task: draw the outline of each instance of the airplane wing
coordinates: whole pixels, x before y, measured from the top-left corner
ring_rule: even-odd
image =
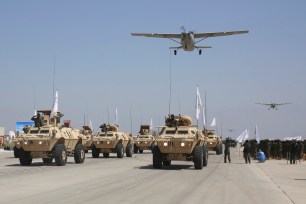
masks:
[[[213,48],[210,46],[194,46],[197,48]]]
[[[286,105],[291,103],[278,103],[280,104],[274,104],[279,106],[280,105]]]
[[[244,31],[237,31],[225,32],[221,32],[205,33],[198,33],[194,34],[194,37],[197,38],[202,38],[213,37],[226,36],[231,35],[242,34],[250,32],[247,30]]]
[[[254,103],[257,104],[270,106],[273,104],[260,103]]]
[[[131,33],[132,36],[140,36],[147,37],[162,38],[181,38],[181,34],[167,34],[151,33],[152,34],[146,33]]]

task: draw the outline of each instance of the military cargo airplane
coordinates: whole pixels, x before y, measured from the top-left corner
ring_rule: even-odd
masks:
[[[177,34],[173,34],[147,33],[131,33],[132,36],[142,36],[146,37],[163,38],[167,38],[181,45],[177,47],[170,47],[170,49],[174,49],[174,55],[176,55],[179,49],[183,49],[185,51],[192,51],[196,48],[199,52],[199,55],[201,55],[202,51],[201,47],[202,48],[211,48],[211,46],[197,46],[196,44],[205,39],[209,37],[213,37],[226,36],[231,35],[248,33],[249,31],[248,30],[242,31],[219,32],[207,33],[196,33],[192,31],[186,31],[186,30],[183,25],[181,28],[184,32]],[[174,39],[181,39],[181,41],[176,40]],[[197,38],[201,38],[200,39],[196,41]]]
[[[291,104],[289,103],[257,103],[255,104],[265,105],[269,107],[268,110],[272,109],[273,111],[274,109],[277,110],[277,106]]]

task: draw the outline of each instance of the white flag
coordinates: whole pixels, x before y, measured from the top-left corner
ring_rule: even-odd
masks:
[[[196,108],[195,106],[196,110],[196,114],[195,116],[196,120],[199,120],[200,111],[203,105],[202,104],[202,103],[199,90],[198,86],[197,86],[196,101]]]
[[[37,114],[37,110],[35,108],[34,113],[35,117]]]
[[[150,131],[152,131],[153,127],[153,121],[151,117],[150,124]]]
[[[50,118],[53,118],[56,112],[57,114],[58,110],[58,90],[56,90],[55,95],[54,102],[51,113]]]
[[[246,131],[245,135],[243,139],[243,143],[244,142],[248,139],[249,139],[249,132],[247,128]]]
[[[115,124],[119,125],[118,124],[118,111],[116,106],[115,115]]]
[[[89,126],[93,133],[93,125],[91,119],[89,122]]]
[[[214,117],[210,126],[212,126],[210,127],[216,126],[216,121],[215,117]]]
[[[244,142],[246,139],[244,139],[249,137],[248,134],[248,130],[247,129],[241,133],[237,138],[236,141],[240,143]]]
[[[260,139],[258,130],[258,126],[256,124],[255,129],[255,139],[259,145],[260,142]]]
[[[206,118],[205,117],[204,106],[202,111],[203,123],[203,128],[206,128]]]

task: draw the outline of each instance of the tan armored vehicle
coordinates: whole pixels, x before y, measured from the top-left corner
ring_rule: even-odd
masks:
[[[51,110],[40,110],[42,111],[37,111],[43,122],[42,126],[34,127],[29,128],[28,132],[15,140],[14,141],[15,146],[18,153],[20,164],[26,166],[31,164],[33,158],[42,158],[43,162],[47,164],[52,163],[54,158],[56,165],[60,166],[64,166],[67,161],[67,154],[74,155],[74,159],[76,163],[83,163],[85,159],[84,139],[84,135],[81,134],[79,130],[71,128],[66,124],[60,127],[58,123],[60,119],[63,115],[59,112],[55,113],[55,118],[50,118]]]
[[[213,130],[207,130],[203,131],[203,133],[206,137],[207,135],[207,140],[208,150],[211,151],[215,151],[217,155],[218,155],[222,154],[223,148],[222,141],[221,137],[216,134],[215,133]]]
[[[150,133],[150,126],[148,125],[141,125],[140,128],[140,130],[136,137],[134,139],[134,153],[138,153],[139,150],[139,153],[143,153],[143,150],[149,150],[153,151],[154,144],[155,138]]]
[[[93,133],[91,128],[88,126],[83,126],[83,129],[81,133],[86,137],[86,139],[84,143],[85,151],[87,154],[88,150],[90,150],[91,149]]]
[[[123,158],[125,151],[127,157],[132,157],[133,151],[133,141],[130,135],[126,133],[122,132],[118,132],[118,126],[116,125],[104,124],[100,126],[101,130],[97,135],[93,137],[92,142],[92,157],[94,158],[98,158],[100,153],[104,153],[103,154],[104,157],[108,158],[110,153],[116,153],[118,158]]]
[[[172,160],[193,161],[195,169],[201,169],[205,166],[207,166],[208,158],[208,151],[207,146],[204,135],[198,129],[196,126],[191,126],[192,122],[191,117],[185,115],[179,116],[170,115],[165,121],[165,125],[162,129],[159,136],[156,140],[156,145],[153,150],[153,168],[161,168],[163,165],[166,166],[170,165]]]

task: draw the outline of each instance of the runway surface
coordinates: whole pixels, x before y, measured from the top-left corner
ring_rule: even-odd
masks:
[[[275,203],[279,204],[296,203],[305,203],[306,197],[306,161],[293,165],[287,164],[286,160],[271,160],[261,163],[254,161],[250,164],[245,164],[241,154],[235,149],[231,149],[232,163],[223,163],[223,156],[210,151],[208,166],[200,170],[195,170],[192,162],[173,161],[171,166],[160,169],[152,169],[152,155],[148,150],[143,154],[134,154],[132,158],[117,159],[115,154],[111,154],[111,158],[92,158],[90,153],[86,154],[85,164],[74,164],[73,157],[69,157],[67,165],[62,167],[52,165],[44,165],[41,159],[34,159],[32,165],[27,167],[20,166],[19,160],[13,157],[13,151],[0,151],[0,203],[7,203],[124,203],[232,203]]]

